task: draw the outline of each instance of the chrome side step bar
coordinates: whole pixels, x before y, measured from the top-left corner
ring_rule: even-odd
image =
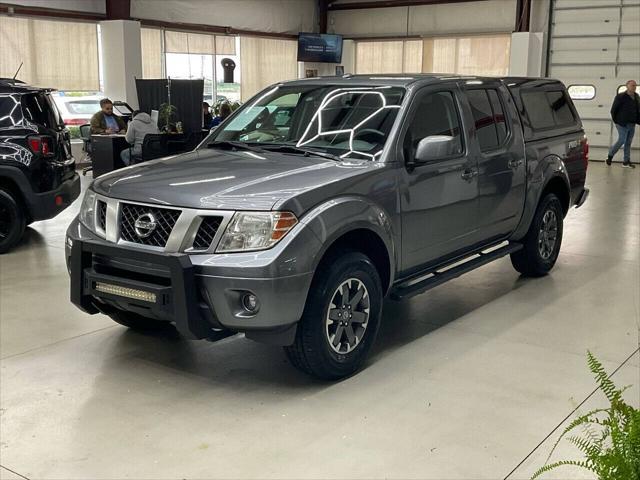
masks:
[[[522,249],[523,245],[519,243],[509,243],[504,246],[479,252],[466,258],[447,265],[442,266],[433,271],[424,273],[419,276],[404,282],[394,287],[390,295],[393,300],[399,300],[423,293],[428,290],[460,276],[473,270],[505,256],[516,252]]]

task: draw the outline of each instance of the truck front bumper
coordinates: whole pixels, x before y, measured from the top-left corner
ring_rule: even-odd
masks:
[[[229,276],[229,269],[203,265],[201,259],[185,253],[158,253],[136,248],[128,248],[108,242],[94,235],[76,220],[72,223],[67,234],[66,250],[70,279],[70,300],[82,310],[90,314],[101,312],[107,314],[115,309],[132,312],[161,321],[172,321],[180,333],[189,338],[215,338],[220,331],[242,332],[256,340],[283,345],[291,344],[295,335],[295,327],[302,314],[313,273],[309,272],[271,278],[260,277],[258,272],[248,268],[242,276]],[[248,311],[243,300],[246,295],[253,295],[258,303],[256,311]],[[238,254],[238,263],[242,264],[242,254]]]

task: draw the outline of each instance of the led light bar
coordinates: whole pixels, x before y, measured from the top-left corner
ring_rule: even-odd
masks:
[[[157,294],[141,290],[125,287],[100,282],[96,282],[95,289],[96,291],[100,292],[147,302],[152,303],[156,303],[156,295]]]

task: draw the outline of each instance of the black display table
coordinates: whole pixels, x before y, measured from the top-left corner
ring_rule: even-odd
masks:
[[[92,168],[94,178],[125,166],[121,159],[120,154],[122,150],[129,148],[129,144],[126,142],[124,134],[113,134],[109,135],[91,135],[92,149],[91,155],[93,170]]]

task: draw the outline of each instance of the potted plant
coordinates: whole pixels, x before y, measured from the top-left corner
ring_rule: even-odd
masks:
[[[163,103],[159,106],[158,113],[158,127],[161,131],[170,132],[175,131],[175,127],[177,119],[177,108],[173,105],[169,103]]]

